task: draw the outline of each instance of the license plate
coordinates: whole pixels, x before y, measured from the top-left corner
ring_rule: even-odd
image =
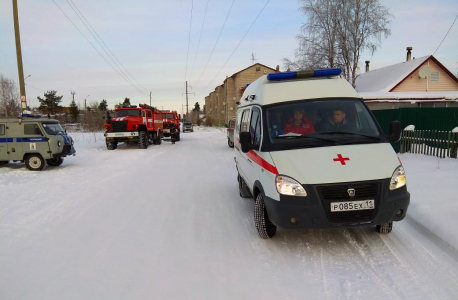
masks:
[[[332,202],[331,205],[331,212],[351,211],[360,210],[374,209],[375,207],[375,201],[373,200],[362,200],[360,201],[339,202]]]
[[[169,133],[170,131],[170,129],[163,129],[163,131]]]

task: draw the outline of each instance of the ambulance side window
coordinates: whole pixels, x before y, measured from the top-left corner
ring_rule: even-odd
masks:
[[[24,127],[24,135],[43,135],[41,130],[40,129],[37,124],[25,124]]]
[[[253,145],[260,145],[261,133],[261,118],[259,109],[255,107],[255,108],[252,109],[252,113],[251,118],[250,125],[251,141]]]
[[[4,124],[0,124],[0,135],[5,135],[5,125]]]
[[[248,127],[249,115],[250,110],[248,109],[247,109],[243,111],[242,116],[240,131],[241,132],[248,132]]]

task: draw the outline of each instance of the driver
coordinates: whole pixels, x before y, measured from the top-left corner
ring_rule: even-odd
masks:
[[[313,122],[311,120],[304,116],[304,109],[302,108],[295,108],[293,112],[294,113],[293,118],[290,118],[285,126],[284,125],[283,132],[285,134],[290,133],[294,133],[304,135],[312,133],[316,132],[315,131],[313,126]]]

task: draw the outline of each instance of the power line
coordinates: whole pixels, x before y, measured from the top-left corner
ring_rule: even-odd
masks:
[[[115,55],[109,48],[91,25],[78,8],[75,3],[71,0],[70,0],[71,4],[70,4],[68,0],[67,0],[67,4],[68,2],[71,8],[72,7],[71,3],[75,7],[78,12],[77,14],[76,11],[72,8],[78,16],[78,13],[79,13],[84,20],[83,22],[80,17],[80,19],[94,38],[112,61],[113,61],[120,71],[125,75],[127,79],[129,79],[128,77],[121,69],[113,59],[111,56],[113,56],[116,60],[122,67],[138,85],[144,89],[144,91],[148,91],[143,87],[142,87],[140,83],[138,83],[132,75],[124,66]],[[98,38],[99,39],[96,38],[85,24],[84,21],[87,23],[92,30],[97,36]],[[97,41],[99,40],[103,43],[104,47]],[[110,54],[105,51],[105,47],[110,53]],[[128,80],[131,82],[133,81]]]
[[[257,20],[263,11],[270,1],[271,0],[267,0],[266,4],[263,7],[254,20],[236,47],[224,64],[212,80],[201,92],[202,92],[207,89],[210,85],[215,79],[219,74],[224,67],[231,58],[245,38]],[[200,92],[199,94],[201,94]]]
[[[226,23],[233,6],[235,0],[233,0],[230,8],[225,20],[218,37],[213,48],[211,53],[209,59],[208,59],[204,69],[197,82],[195,85],[196,86],[200,81],[208,65],[209,61],[210,61],[216,47],[216,45],[217,45],[221,35]]]
[[[437,48],[433,54],[434,55],[437,51],[445,39],[452,28],[454,24],[458,17],[458,15],[457,15],[451,26],[447,32],[445,36]]]
[[[113,67],[113,66],[100,52],[89,40],[74,23],[68,16],[60,7],[54,0],[52,0],[52,1],[66,17],[78,31],[87,41],[97,52],[113,69],[119,75],[128,83],[135,88],[141,93],[145,95],[143,92],[136,87],[134,86],[125,79],[121,73]]]
[[[187,77],[188,61],[189,55],[190,41],[191,37],[192,21],[193,4],[193,0],[191,0],[191,11],[190,22],[189,29],[188,44],[187,55],[186,64],[185,81],[187,81]]]
[[[207,11],[209,0],[207,0],[206,6],[205,9],[204,16],[203,20],[200,34],[198,44],[197,49],[194,60],[190,75],[192,76],[194,67],[195,65],[196,60],[199,50],[201,39],[203,31],[203,29],[206,18]]]

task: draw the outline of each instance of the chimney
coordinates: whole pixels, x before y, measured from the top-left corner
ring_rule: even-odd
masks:
[[[412,47],[408,47],[406,48],[407,52],[407,55],[406,62],[411,60],[411,53]]]
[[[288,67],[287,72],[290,72],[292,70],[289,68]]]
[[[276,67],[276,73],[279,73],[280,72],[280,68],[278,64]]]
[[[369,72],[369,65],[370,61],[368,60],[365,61],[366,67],[366,68],[365,72]]]

